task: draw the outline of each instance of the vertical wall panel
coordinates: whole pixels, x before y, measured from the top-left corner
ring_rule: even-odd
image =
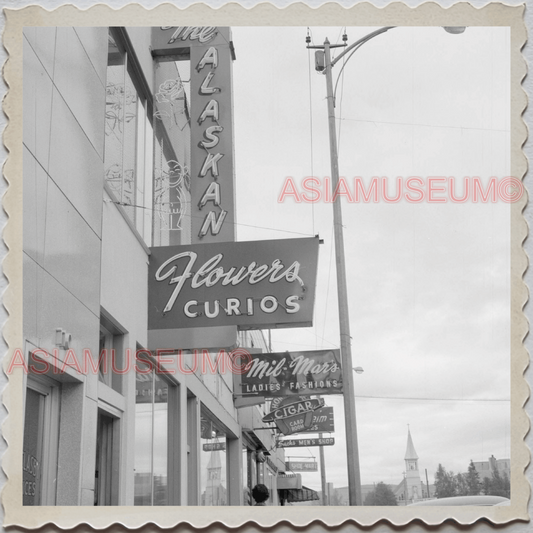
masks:
[[[91,63],[103,85],[105,86],[106,80],[107,47],[108,29],[107,27],[76,27],[74,30],[78,37]]]
[[[97,235],[101,235],[102,192],[103,184],[103,161],[89,141],[87,136],[58,91],[54,90],[54,94],[50,152],[49,172],[51,177],[90,226]],[[103,116],[105,112],[105,99],[101,94],[99,112]]]
[[[44,67],[50,78],[53,78],[54,61],[56,40],[56,27],[24,27],[24,35],[27,40],[34,51],[38,56],[39,60]]]
[[[23,186],[24,207],[23,212],[23,233],[24,249],[27,254],[40,264],[44,262],[44,247],[46,220],[46,209],[47,187],[48,178],[45,172],[27,148],[23,146],[23,167],[24,171]]]
[[[52,82],[28,41],[24,38],[23,46],[23,142],[45,169],[47,169],[50,138],[50,131],[52,100]]]
[[[54,72],[54,83],[92,144],[100,156],[103,156],[104,138],[104,123],[105,115],[102,111],[101,105],[105,94],[105,87],[92,65],[86,52],[83,48],[79,39],[73,28],[58,28]]]
[[[64,383],[62,387],[61,402],[61,419],[58,458],[58,472],[56,505],[79,505],[81,492],[82,441],[84,418],[84,402],[83,385]]]

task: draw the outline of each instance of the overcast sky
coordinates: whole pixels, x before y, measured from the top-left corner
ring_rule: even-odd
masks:
[[[509,205],[504,203],[409,203],[403,200],[398,203],[343,203],[353,361],[365,371],[355,377],[360,462],[362,483],[401,482],[409,423],[422,476],[427,468],[430,484],[439,463],[455,472],[466,471],[470,460],[510,457],[510,293]],[[450,35],[440,27],[428,28],[396,28],[366,43],[347,63],[337,87],[336,113],[339,137],[340,175],[348,178],[407,177],[453,176],[460,184],[466,176],[503,178],[510,174],[509,32],[507,28],[469,28],[461,35]],[[274,351],[339,347],[339,337],[331,203],[299,204],[290,198],[277,203],[285,180],[290,175],[298,184],[305,176],[330,177],[325,77],[314,70],[314,54],[305,48],[306,28],[232,28],[237,59],[234,63],[234,108],[238,241],[321,235],[314,327],[274,331],[272,335]],[[334,406],[336,415],[335,447],[326,447],[327,480],[338,487],[347,485],[342,396],[328,396],[325,403]],[[312,44],[322,44],[326,35],[332,43],[340,42],[343,28],[311,28]],[[376,28],[347,28],[348,45]],[[320,490],[320,474],[303,474],[304,485]],[[318,448],[287,450],[287,456],[318,456]],[[342,68],[340,63],[334,68],[334,82]]]

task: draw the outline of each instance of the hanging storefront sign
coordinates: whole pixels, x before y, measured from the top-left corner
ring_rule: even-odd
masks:
[[[301,474],[295,474],[279,473],[277,477],[277,486],[278,490],[287,490],[302,489],[302,478]]]
[[[334,414],[333,407],[329,406],[323,406],[313,411],[311,424],[309,428],[300,430],[299,433],[318,433],[322,432],[326,433],[330,433],[334,432]],[[310,398],[310,396],[296,396],[283,398],[281,397],[276,397],[271,400],[270,405],[271,412],[277,409],[282,405],[300,400],[306,400]],[[258,398],[263,398],[264,401],[264,397],[257,397]],[[255,397],[248,397],[251,398],[257,398]]]
[[[190,59],[190,74],[191,100],[190,105],[191,143],[191,178],[190,183],[191,201],[192,243],[235,241],[235,229],[234,218],[235,212],[232,99],[232,62],[235,58],[229,27],[160,27],[153,30],[152,39],[152,52],[155,56],[170,55],[178,59]]]
[[[335,440],[332,436],[327,438],[310,438],[288,439],[281,440],[277,443],[278,448],[307,447],[316,446],[331,446],[335,444]]]
[[[313,418],[313,412],[324,405],[324,399],[312,399],[294,400],[287,398],[280,406],[268,414],[262,419],[264,423],[274,422],[282,434],[287,435],[297,433],[308,429],[312,426]]]
[[[286,396],[297,396],[303,394],[342,394],[342,375],[339,350],[318,350],[314,351],[252,354],[251,361],[247,366],[242,376],[242,395],[255,394],[267,397]]]
[[[285,463],[287,471],[296,472],[314,472],[318,471],[317,461],[288,461]]]
[[[313,417],[311,425],[308,429],[306,429],[299,432],[304,433],[334,432],[334,420],[333,407],[329,406],[325,406],[320,408],[313,412]]]
[[[159,247],[151,248],[149,268],[149,309],[148,324],[149,330],[176,330],[183,328],[236,325],[243,329],[312,326],[316,279],[319,237],[310,238]]]
[[[216,442],[214,443],[207,443],[202,445],[202,447],[203,451],[207,452],[216,451],[225,451],[226,449],[226,443],[224,442]]]

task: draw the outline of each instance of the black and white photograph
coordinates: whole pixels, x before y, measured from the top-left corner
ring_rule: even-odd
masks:
[[[5,170],[11,190],[5,202],[12,229],[4,235],[12,256],[5,266],[10,283],[6,306],[11,316],[4,370],[10,383],[6,397],[9,483],[4,490],[6,524],[33,528],[51,522],[70,528],[85,521],[97,528],[119,522],[132,527],[151,521],[165,528],[186,521],[202,528],[216,520],[235,525],[251,520],[269,526],[284,518],[302,526],[317,518],[334,525],[350,518],[368,526],[383,518],[400,525],[418,517],[433,525],[451,518],[466,524],[485,517],[498,524],[527,517],[525,414],[527,354],[522,344],[528,326],[521,310],[528,296],[522,278],[527,260],[520,246],[527,232],[521,213],[527,201],[520,98],[515,97],[524,65],[517,58],[524,34],[519,8],[456,11],[455,18],[435,6],[411,20],[390,10],[379,26],[376,17],[309,16],[264,24],[249,18],[175,16],[123,19],[116,13],[107,25],[64,11],[62,20],[40,10],[7,13],[12,26],[6,48],[13,55],[5,76],[17,81],[19,105],[7,98],[6,116],[19,118],[18,135],[6,136],[11,160]],[[247,507],[276,507],[275,513]],[[14,57],[11,42],[21,49]]]

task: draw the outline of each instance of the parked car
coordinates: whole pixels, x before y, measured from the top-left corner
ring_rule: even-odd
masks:
[[[472,496],[461,496],[442,498],[430,500],[426,500],[410,504],[410,506],[466,506],[470,505],[477,506],[503,506],[510,505],[510,500],[507,498],[499,496],[485,495],[476,495]]]

